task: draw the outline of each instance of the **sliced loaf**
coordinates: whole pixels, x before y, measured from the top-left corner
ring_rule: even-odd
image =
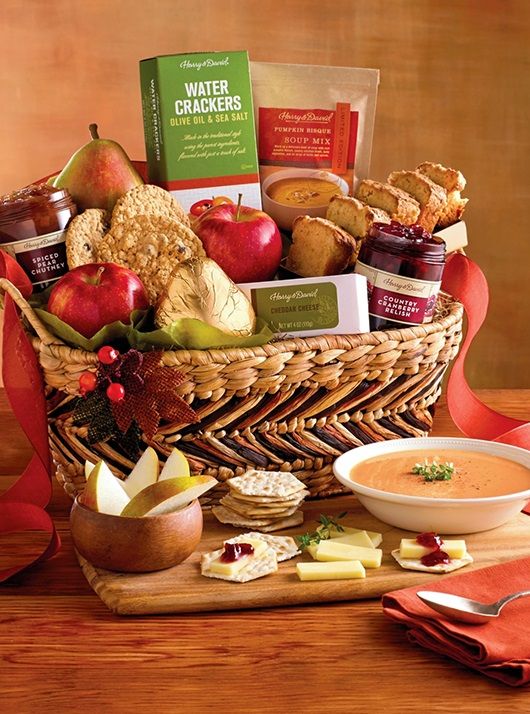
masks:
[[[401,189],[391,185],[368,179],[364,179],[359,184],[356,193],[357,198],[370,206],[384,210],[390,215],[391,219],[406,225],[410,225],[415,223],[419,217],[420,211],[419,203],[411,196]]]
[[[401,170],[392,172],[388,178],[388,183],[405,191],[418,201],[420,208],[420,213],[416,223],[420,224],[427,231],[432,232],[437,224],[442,213],[447,203],[447,193],[445,189],[433,181],[427,176],[418,171]]]
[[[352,258],[356,251],[356,240],[348,233],[327,219],[317,217],[299,216],[293,221],[292,242],[286,261],[286,267],[293,272],[303,277],[314,277],[341,273],[348,267]]]
[[[465,209],[468,199],[461,197],[461,191],[466,187],[466,179],[460,171],[437,163],[427,162],[423,162],[418,166],[416,170],[425,175],[437,184],[444,188],[447,193],[447,202],[438,219],[438,226],[442,228],[451,225],[460,219]]]

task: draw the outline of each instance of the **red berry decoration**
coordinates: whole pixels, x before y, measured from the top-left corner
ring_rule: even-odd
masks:
[[[106,393],[110,401],[115,402],[119,402],[123,400],[125,396],[125,389],[123,385],[117,382],[111,382],[107,388]]]
[[[110,365],[114,363],[118,359],[120,352],[114,348],[107,345],[100,348],[97,354],[99,359],[100,363],[106,365]]]
[[[97,385],[97,377],[95,373],[89,371],[85,371],[80,375],[79,380],[79,388],[82,395],[85,395],[86,393],[94,391]]]

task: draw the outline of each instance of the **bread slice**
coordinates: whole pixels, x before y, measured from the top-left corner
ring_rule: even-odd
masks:
[[[380,209],[369,206],[351,196],[335,195],[331,199],[327,209],[326,218],[346,231],[355,238],[357,238],[355,251],[350,260],[350,266],[356,262],[362,241],[368,234],[373,222],[389,223],[391,219],[388,213]]]
[[[462,173],[458,170],[435,163],[429,162],[423,162],[418,166],[416,170],[425,175],[437,184],[444,188],[447,193],[447,202],[438,219],[438,226],[441,228],[451,225],[460,219],[467,203],[469,199],[461,197],[461,191],[466,187],[466,180]]]
[[[292,242],[286,261],[286,267],[293,272],[303,277],[314,277],[341,273],[348,267],[356,249],[356,240],[348,233],[330,221],[319,217],[299,216],[293,221]]]
[[[359,183],[356,194],[357,198],[371,206],[385,211],[390,215],[391,219],[406,225],[414,224],[418,219],[420,212],[420,207],[418,202],[411,196],[401,189],[386,183],[383,183],[368,179],[364,179]]]
[[[433,181],[427,176],[418,171],[401,170],[392,172],[388,178],[388,183],[405,191],[418,201],[420,208],[420,213],[416,223],[420,224],[427,231],[432,232],[438,222],[439,218],[447,203],[447,192],[444,188]]]
[[[449,167],[445,167],[439,163],[427,162],[423,162],[415,169],[419,172],[427,176],[433,181],[444,188],[447,192],[456,191],[463,191],[466,185],[466,179],[460,171]]]
[[[389,214],[384,210],[370,206],[351,196],[336,195],[331,198],[325,217],[345,230],[351,235],[357,238],[365,238],[374,222],[389,223],[391,219]]]

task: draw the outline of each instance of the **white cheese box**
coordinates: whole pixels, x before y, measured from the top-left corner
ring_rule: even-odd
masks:
[[[263,282],[242,284],[238,286],[250,299],[257,316],[266,321],[277,334],[287,337],[308,337],[326,334],[355,334],[369,331],[367,288],[366,277],[352,273],[347,274],[309,278],[278,280]]]

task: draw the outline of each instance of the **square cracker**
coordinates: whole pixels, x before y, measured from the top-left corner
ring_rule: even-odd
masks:
[[[241,476],[234,477],[226,481],[230,488],[246,496],[263,496],[286,497],[305,489],[305,485],[289,472],[276,472],[251,469]]]
[[[268,496],[249,496],[241,493],[235,490],[231,490],[229,495],[239,501],[249,503],[274,506],[277,505],[293,505],[302,503],[306,496],[310,494],[309,490],[304,489],[289,496],[282,497]]]
[[[293,514],[285,518],[278,518],[260,519],[246,518],[223,506],[213,506],[212,512],[218,520],[222,523],[233,525],[237,527],[242,526],[259,528],[262,531],[266,532],[289,528],[303,523],[303,512],[297,511]]]
[[[391,554],[402,568],[411,570],[436,573],[448,573],[466,566],[474,560],[467,552],[463,558],[459,559],[451,558],[450,563],[441,563],[431,566],[427,566],[421,563],[421,559],[408,559],[400,557],[400,549],[392,550]]]
[[[285,561],[301,553],[295,540],[289,536],[276,536],[265,533],[257,532],[248,532],[234,537],[225,542],[235,543],[238,542],[246,542],[248,539],[261,540],[265,542],[275,551],[278,562]]]
[[[299,508],[297,503],[285,506],[266,507],[254,506],[248,502],[240,502],[230,496],[224,496],[220,501],[221,504],[243,516],[256,517],[273,518],[291,515]]]
[[[212,552],[203,554],[201,560],[201,574],[205,576],[235,582],[245,582],[262,577],[277,571],[278,567],[276,553],[272,547],[268,547],[260,556],[248,558],[249,563],[236,573],[232,575],[226,575],[212,572],[210,568],[212,561],[216,560],[223,552],[224,548]]]
[[[303,511],[296,511],[293,515],[275,522],[267,526],[262,526],[260,527],[262,531],[267,532],[286,529],[296,526],[301,525],[304,519]]]

